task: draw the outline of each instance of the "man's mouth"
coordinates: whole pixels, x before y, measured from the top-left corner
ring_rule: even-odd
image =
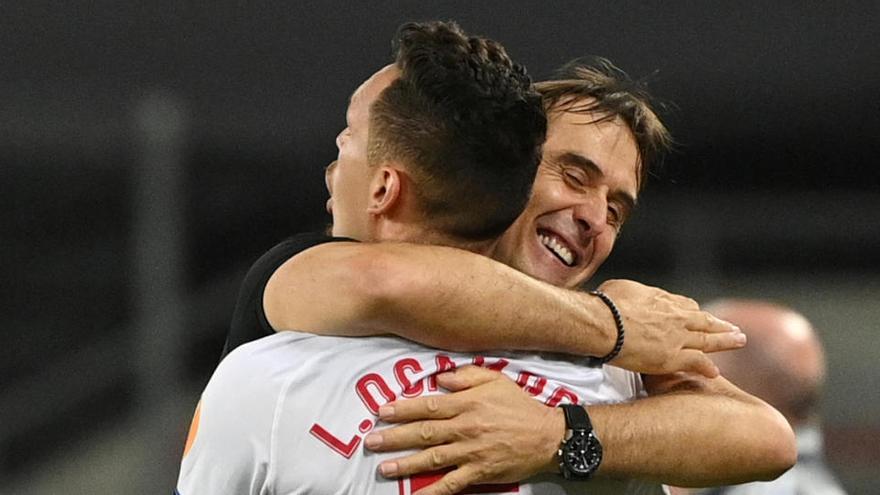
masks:
[[[537,233],[539,240],[543,246],[561,261],[565,265],[569,267],[573,267],[577,259],[575,255],[563,239],[549,231],[539,230]]]

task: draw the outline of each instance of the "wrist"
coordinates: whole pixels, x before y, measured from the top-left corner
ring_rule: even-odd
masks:
[[[589,293],[584,292],[582,296],[586,313],[586,331],[582,330],[580,334],[584,339],[584,355],[596,357],[604,356],[613,351],[617,338],[617,330],[613,314],[609,310],[608,306],[599,298]]]
[[[539,472],[546,473],[558,474],[560,470],[558,453],[559,447],[565,436],[566,426],[563,411],[557,407],[548,407],[548,421],[545,448],[543,448],[545,463]]]
[[[609,420],[612,420],[615,416],[622,417],[627,413],[621,411],[616,414],[612,412],[617,405],[594,405],[583,408],[588,412],[593,428],[593,432],[602,441],[603,455],[602,461],[596,473],[599,476],[608,478],[609,472],[613,472],[613,465],[616,461],[615,457],[617,446],[614,445],[614,438],[609,432]]]
[[[618,356],[622,349],[624,343],[625,331],[622,315],[616,305],[610,297],[600,290],[597,289],[590,291],[590,294],[601,300],[611,313],[612,315],[616,330],[616,335],[614,347],[609,353],[598,357],[598,364],[604,364],[610,362]]]

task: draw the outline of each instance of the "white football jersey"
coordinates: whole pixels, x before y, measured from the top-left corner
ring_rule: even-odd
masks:
[[[588,368],[588,361],[574,363],[557,356],[498,352],[488,356],[440,351],[394,337],[353,338],[329,337],[293,332],[281,332],[237,348],[222,361],[204,391],[188,439],[177,487],[180,495],[223,494],[351,494],[408,495],[440,478],[441,473],[394,480],[376,474],[380,461],[401,456],[402,452],[374,454],[362,446],[363,437],[372,430],[390,426],[378,420],[378,407],[394,400],[444,392],[436,385],[436,374],[472,363],[503,372],[536,399],[550,406],[562,403],[589,404],[614,403],[634,399],[644,393],[639,375],[613,367]],[[546,475],[518,483],[474,486],[462,493],[543,494],[663,493],[661,486],[621,481],[568,482],[557,475]]]

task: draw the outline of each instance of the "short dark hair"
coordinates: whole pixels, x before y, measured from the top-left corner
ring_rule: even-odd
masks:
[[[455,22],[406,23],[399,28],[395,43],[395,62],[401,76],[381,93],[370,109],[369,164],[391,159],[399,159],[418,184],[415,193],[429,227],[460,239],[483,240],[499,235],[510,226],[526,205],[540,160],[542,144],[546,136],[546,122],[540,95],[532,88],[530,79],[523,66],[513,63],[500,43],[481,37],[468,37]]]
[[[649,170],[672,146],[673,142],[669,132],[655,111],[653,99],[642,83],[631,79],[628,75],[605,58],[598,57],[576,59],[559,69],[552,80],[537,83],[535,87],[542,95],[546,112],[561,111],[596,114],[598,118],[594,122],[610,121],[619,118],[628,126],[636,141],[639,159],[638,169],[639,189],[645,184]]]

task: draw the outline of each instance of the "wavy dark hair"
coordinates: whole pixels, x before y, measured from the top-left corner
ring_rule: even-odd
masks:
[[[406,23],[399,28],[395,42],[395,62],[401,76],[381,93],[370,109],[369,162],[374,165],[389,159],[399,160],[417,183],[415,191],[421,209],[429,226],[448,235],[467,240],[483,240],[499,235],[510,226],[528,201],[546,135],[546,121],[540,96],[533,88],[525,68],[513,62],[499,43],[486,38],[467,36],[455,22]]]
[[[542,95],[546,112],[562,111],[592,114],[595,118],[594,122],[610,121],[619,118],[628,126],[636,141],[639,158],[638,170],[639,190],[644,186],[650,169],[673,147],[673,141],[668,130],[657,114],[654,101],[642,82],[631,79],[628,75],[604,57],[586,57],[569,62],[557,71],[553,79],[537,83],[535,87]]]

